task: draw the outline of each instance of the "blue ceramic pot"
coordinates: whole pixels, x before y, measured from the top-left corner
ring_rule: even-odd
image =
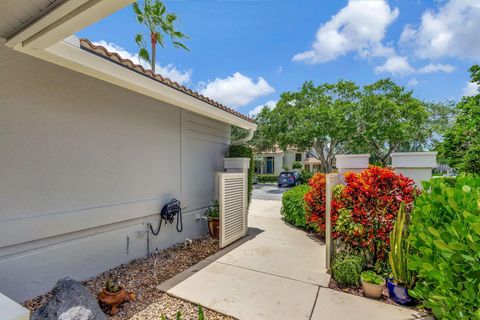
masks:
[[[393,282],[392,283],[393,279],[389,278],[387,282],[387,286],[389,293],[390,298],[395,302],[401,305],[413,305],[414,301],[412,297],[408,295],[408,289],[404,287],[400,286],[399,286]]]

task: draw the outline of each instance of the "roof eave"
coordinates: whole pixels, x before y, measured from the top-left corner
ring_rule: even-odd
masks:
[[[70,69],[136,92],[150,97],[208,117],[223,122],[249,130],[256,130],[257,125],[236,115],[215,107],[190,95],[158,82],[151,78],[127,68],[81,48],[78,37],[71,36],[63,40],[52,45],[44,50],[25,49],[26,53]]]

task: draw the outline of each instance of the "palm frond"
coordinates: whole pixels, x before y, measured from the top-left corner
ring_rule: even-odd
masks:
[[[182,48],[187,51],[189,51],[191,50],[182,43],[177,41],[172,41],[173,46],[176,48]]]
[[[139,33],[135,37],[135,42],[136,42],[138,46],[143,47],[145,47],[145,42],[143,38],[143,35]]]
[[[149,64],[151,64],[150,60],[150,56],[148,50],[145,48],[141,48],[138,55],[140,60],[143,60]]]

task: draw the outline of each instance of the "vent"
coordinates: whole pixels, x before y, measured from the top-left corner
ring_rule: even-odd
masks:
[[[220,211],[220,247],[222,248],[241,238],[246,235],[247,229],[247,196],[246,173],[217,173],[218,196]]]

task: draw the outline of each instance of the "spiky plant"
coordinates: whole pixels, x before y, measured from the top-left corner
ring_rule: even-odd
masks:
[[[411,249],[408,240],[408,223],[405,205],[402,201],[392,230],[390,233],[390,243],[389,262],[391,267],[394,280],[398,285],[404,286],[407,288],[412,288],[415,281],[415,277],[412,271],[408,269],[407,255]]]

